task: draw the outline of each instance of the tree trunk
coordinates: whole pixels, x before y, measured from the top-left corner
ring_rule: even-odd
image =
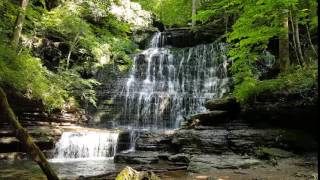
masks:
[[[8,103],[5,92],[3,91],[1,87],[0,88],[0,109],[1,113],[9,122],[14,127],[17,139],[21,142],[26,151],[35,162],[40,166],[42,170],[46,175],[48,179],[49,180],[59,180],[58,176],[57,175],[53,170],[46,159],[44,155],[38,147],[33,141],[31,137],[23,127],[22,127]]]
[[[309,40],[310,45],[314,52],[317,57],[318,57],[317,51],[316,51],[311,39],[311,37],[308,25],[306,23],[306,27],[308,38],[308,42]]]
[[[194,27],[196,23],[196,18],[195,20],[196,12],[196,0],[192,0],[192,27]]]
[[[228,28],[229,18],[228,14],[226,14],[224,15],[225,21],[225,32],[227,35],[228,31]]]
[[[73,42],[71,42],[70,47],[70,49],[68,53],[67,59],[66,70],[70,69],[69,68],[70,60],[73,49],[75,48],[79,40],[79,34],[78,32]]]
[[[285,34],[280,37],[279,40],[279,66],[281,72],[286,71],[288,68],[290,60],[289,57],[289,37],[288,32],[289,34],[288,27],[288,17],[286,16],[283,21],[283,26],[285,29]]]
[[[20,0],[20,6],[19,13],[16,19],[14,30],[12,38],[11,45],[16,48],[18,46],[20,37],[21,35],[23,23],[25,19],[25,12],[28,5],[28,0]]]
[[[300,38],[299,30],[298,21],[297,17],[294,18],[295,30],[295,34],[294,36],[296,40],[298,53],[300,60],[303,65],[304,61],[301,45]]]
[[[290,19],[292,32],[293,48],[294,49],[298,64],[302,65],[301,64],[300,60],[297,50],[297,46],[295,36],[295,30],[296,32],[294,25],[293,19],[292,17],[292,13],[290,9],[289,11]]]

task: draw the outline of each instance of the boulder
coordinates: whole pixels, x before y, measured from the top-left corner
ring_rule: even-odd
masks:
[[[202,172],[208,172],[212,169],[231,169],[248,168],[252,166],[260,164],[261,162],[260,160],[250,157],[246,156],[242,156],[234,154],[228,154],[224,155],[204,155],[194,156],[191,160],[188,167],[188,171],[199,173]]]
[[[161,179],[152,172],[150,171],[140,171],[142,172],[137,171],[132,168],[131,167],[127,166],[117,175],[116,180],[159,180]]]

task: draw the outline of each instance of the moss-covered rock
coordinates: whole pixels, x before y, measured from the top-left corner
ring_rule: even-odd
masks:
[[[290,152],[277,148],[276,148],[261,147],[256,150],[256,154],[259,158],[266,159],[285,158],[288,158],[294,156],[294,154]]]
[[[228,96],[220,99],[210,100],[206,102],[205,107],[210,110],[215,110],[232,111],[238,111],[240,107],[239,103],[237,103],[236,99],[234,97]]]
[[[127,166],[120,172],[116,178],[116,180],[160,180],[160,178],[152,172],[148,171],[140,171],[142,172],[137,171],[132,168],[128,166]]]

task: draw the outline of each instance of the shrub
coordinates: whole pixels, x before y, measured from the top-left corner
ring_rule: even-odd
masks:
[[[243,82],[235,86],[234,95],[240,103],[246,103],[252,100],[257,96],[262,93],[267,92],[282,91],[295,92],[299,92],[310,89],[313,87],[317,87],[319,85],[317,84],[318,76],[317,65],[310,65],[303,67],[299,66],[291,68],[291,69],[284,73],[279,74],[278,78],[269,80],[259,81],[253,78],[246,77]]]

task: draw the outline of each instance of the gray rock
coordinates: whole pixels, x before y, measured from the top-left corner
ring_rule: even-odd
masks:
[[[172,134],[159,133],[153,132],[142,132],[144,133],[140,133],[138,138],[136,142],[136,149],[140,151],[166,151],[170,149],[171,147]]]
[[[174,162],[182,163],[186,163],[186,164],[190,162],[190,156],[191,155],[182,153],[180,154],[176,154],[169,157],[168,160]]]
[[[160,154],[156,152],[141,151],[137,151],[135,152],[123,153],[119,153],[115,155],[114,160],[115,163],[135,164],[151,164],[158,163],[159,159],[158,155]]]
[[[230,113],[229,113],[226,111],[214,110],[216,111],[211,111],[197,114],[191,115],[187,120],[191,126],[198,125],[210,126],[219,124],[224,123],[228,123],[226,122],[230,121]]]
[[[264,159],[281,158],[288,158],[294,156],[294,154],[293,153],[280,149],[276,148],[260,147],[262,148],[258,148],[256,152],[257,156]]]
[[[215,153],[220,154],[224,152],[229,150],[228,146],[228,142],[226,138],[228,132],[226,129],[194,130],[190,129],[192,130],[179,130],[175,133],[173,138],[172,143],[176,148],[177,146],[177,150],[182,153],[192,153],[190,154],[199,153]]]
[[[231,169],[248,168],[252,166],[260,164],[261,162],[260,160],[249,157],[232,154],[230,155],[204,155],[194,156],[191,160],[188,167],[188,171],[193,172],[206,172],[211,170],[212,169]]]
[[[257,147],[266,146],[270,146],[277,147],[281,146],[280,140],[282,132],[282,130],[278,129],[258,129],[246,128],[248,129],[244,129],[232,130],[228,132],[227,138],[231,149],[236,152],[241,153],[253,153],[253,152]]]

